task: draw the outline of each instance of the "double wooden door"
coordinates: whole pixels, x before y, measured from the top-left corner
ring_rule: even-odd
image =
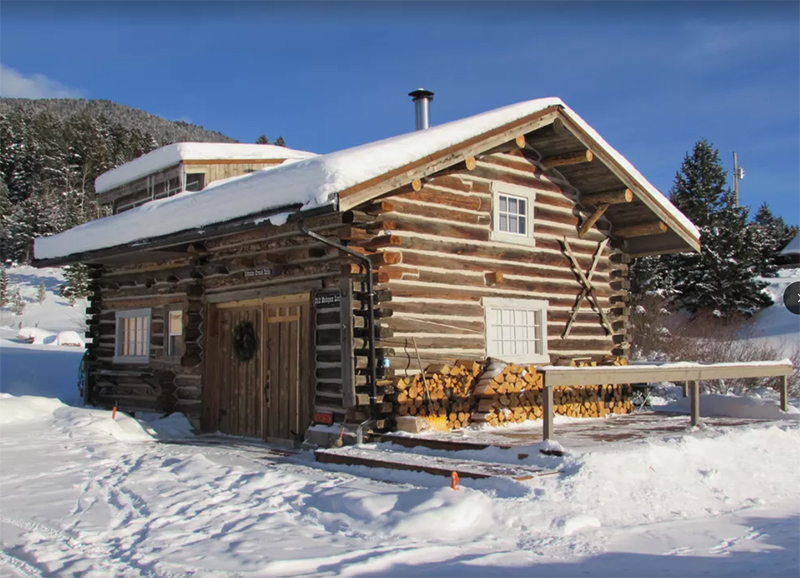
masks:
[[[313,386],[310,349],[310,297],[307,293],[256,300],[208,305],[208,334],[206,344],[203,425],[204,430],[271,440],[300,440],[311,421],[313,409]]]

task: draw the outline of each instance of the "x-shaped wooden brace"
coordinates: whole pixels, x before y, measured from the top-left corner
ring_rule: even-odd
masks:
[[[594,291],[591,281],[603,251],[608,242],[608,238],[599,243],[593,258],[591,266],[586,275],[584,274],[573,253],[565,235],[562,241],[565,253],[571,262],[573,270],[576,274],[583,287],[572,310],[562,337],[562,339],[566,339],[582,305],[583,300],[586,299],[595,307],[601,319],[601,323],[608,334],[612,334],[612,330],[611,325],[604,311],[600,306]]]

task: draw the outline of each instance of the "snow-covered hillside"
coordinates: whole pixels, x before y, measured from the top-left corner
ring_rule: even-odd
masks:
[[[13,294],[18,287],[26,307],[21,315],[16,315],[10,305],[0,309],[0,328],[15,329],[22,327],[34,327],[55,332],[70,330],[84,334],[86,300],[77,300],[73,306],[68,300],[60,295],[60,287],[66,282],[61,268],[49,268],[39,269],[29,266],[14,266],[6,269],[9,280],[9,293]],[[37,299],[38,288],[41,283],[45,288],[45,301],[40,304]]]

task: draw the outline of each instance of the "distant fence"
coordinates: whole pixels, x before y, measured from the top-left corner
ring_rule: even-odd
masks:
[[[782,411],[788,411],[788,376],[793,372],[793,365],[789,360],[772,361],[719,363],[714,364],[676,363],[657,365],[602,366],[592,367],[569,367],[551,366],[539,368],[538,371],[544,374],[543,391],[543,439],[552,439],[554,432],[554,415],[553,388],[560,386],[586,386],[604,384],[631,384],[663,382],[675,382],[684,383],[689,392],[691,409],[691,422],[693,426],[699,424],[700,404],[700,381],[721,379],[765,377],[781,377],[780,398],[780,407]]]

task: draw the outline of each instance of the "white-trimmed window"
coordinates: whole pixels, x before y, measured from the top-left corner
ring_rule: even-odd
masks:
[[[180,357],[183,353],[184,348],[183,329],[183,312],[180,310],[172,310],[168,312],[167,323],[168,342],[167,343],[167,355],[170,357]]]
[[[486,342],[487,356],[511,362],[540,363],[550,362],[547,347],[547,301],[539,300],[495,298],[483,298],[486,320]]]
[[[533,205],[535,198],[535,192],[529,188],[496,181],[492,183],[493,207],[491,239],[511,243],[533,245]]]
[[[137,363],[145,363],[149,362],[151,309],[137,309],[116,311],[116,344],[114,362]]]

